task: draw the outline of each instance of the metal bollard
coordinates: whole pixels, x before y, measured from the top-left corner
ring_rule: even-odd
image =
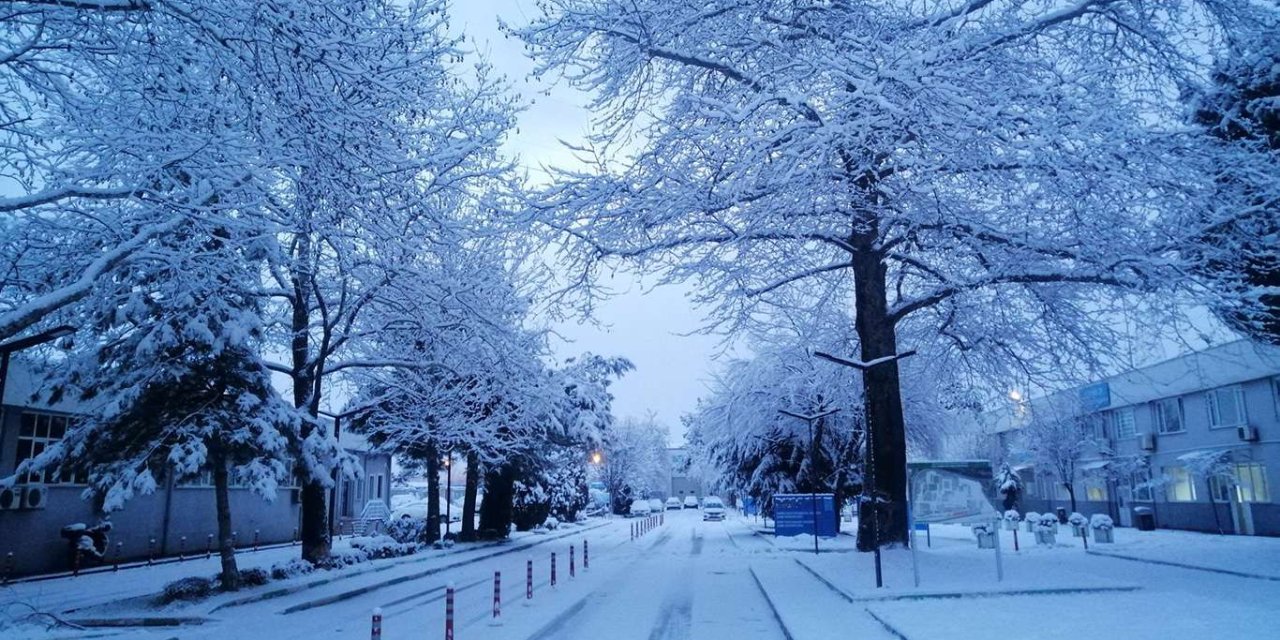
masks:
[[[551,565],[550,582],[550,586],[554,588],[557,584],[556,575],[556,556],[555,552],[551,552]]]
[[[294,527],[293,534],[292,543],[296,545],[299,540],[299,527]]]
[[[185,560],[185,545],[187,539],[185,535],[179,537],[179,546],[178,551],[179,561],[181,562]]]
[[[588,541],[584,538],[583,545],[583,567],[586,571],[589,567],[589,550]]]
[[[453,640],[454,636],[454,603],[455,591],[453,583],[449,583],[446,590],[445,632],[445,640]]]
[[[255,529],[254,533],[253,544],[253,551],[259,551],[259,538],[260,530]]]
[[[375,608],[372,613],[372,617],[371,640],[381,640],[382,636],[382,608]]]
[[[148,554],[147,565],[150,566],[154,563],[154,550],[156,542],[155,537],[150,537],[148,541]]]
[[[9,552],[6,554],[3,574],[3,578],[0,582],[8,583],[15,567],[15,557],[13,552]]]
[[[569,574],[571,578],[576,577],[575,564],[575,550],[573,545],[570,546],[569,563]]]
[[[526,573],[526,601],[532,600],[533,594],[533,559],[527,560]]]
[[[115,549],[116,549],[115,554],[113,565],[113,571],[119,572],[121,556],[122,558],[122,542],[117,542]]]
[[[208,534],[206,540],[206,554],[205,558],[208,559],[211,557],[211,553],[213,544],[213,534]]]
[[[233,530],[231,534],[231,545],[233,549],[238,548],[238,531]]]
[[[79,575],[80,564],[81,560],[82,552],[78,546],[72,550],[72,574],[74,578]]]
[[[500,571],[494,571],[494,578],[493,604],[492,617],[497,620],[500,616],[501,604],[501,582]]]

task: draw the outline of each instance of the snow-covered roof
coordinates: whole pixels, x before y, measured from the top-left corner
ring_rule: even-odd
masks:
[[[27,360],[18,356],[12,356],[6,378],[2,403],[6,405],[26,407],[36,410],[44,410],[69,413],[76,413],[84,411],[84,403],[66,396],[58,402],[50,404],[40,401],[32,401],[33,396],[47,392],[48,388],[43,374]]]

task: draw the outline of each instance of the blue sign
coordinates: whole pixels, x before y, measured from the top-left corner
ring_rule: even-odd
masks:
[[[777,494],[773,496],[774,504],[775,536],[813,535],[814,531],[815,507],[817,520],[817,536],[833,536],[838,535],[836,513],[833,494],[828,493],[810,494]]]
[[[1079,396],[1082,408],[1086,412],[1096,411],[1105,408],[1111,404],[1109,385],[1105,382],[1096,383],[1079,388]]]
[[[743,511],[744,515],[758,515],[758,506],[754,497],[746,496],[742,498]]]

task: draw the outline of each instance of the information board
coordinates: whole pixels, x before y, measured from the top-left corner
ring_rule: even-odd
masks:
[[[829,493],[805,494],[774,494],[773,499],[775,527],[775,534],[779,536],[812,535],[814,531],[814,513],[816,502],[817,522],[817,536],[834,536],[838,534],[834,499],[834,495]]]
[[[908,463],[910,490],[910,518],[916,523],[966,523],[989,522],[998,518],[1000,513],[995,504],[995,494],[990,463],[982,461]]]

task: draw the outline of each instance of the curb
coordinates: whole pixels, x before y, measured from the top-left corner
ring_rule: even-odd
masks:
[[[882,626],[885,630],[891,634],[898,640],[909,640],[909,638],[889,623],[874,612],[869,607],[863,609],[868,615]]]
[[[538,540],[468,559],[454,562],[438,567],[398,577],[290,606],[277,613],[286,615],[346,600],[390,586],[418,579],[477,562],[529,549],[547,542],[561,539],[606,526],[608,522],[588,527],[583,527],[560,535],[544,537]],[[250,602],[240,602],[238,603],[228,603],[218,608],[249,604]],[[491,546],[506,546],[503,542]],[[267,598],[250,601],[256,602]],[[294,593],[303,590],[298,588]]]
[[[1246,578],[1280,582],[1280,576],[1264,574],[1258,574],[1227,569],[1194,565],[1165,560],[1151,559],[1132,556],[1103,551],[1096,551],[1091,549],[1085,553],[1101,557],[1112,558],[1157,565],[1169,566],[1186,569],[1209,572]]]
[[[753,568],[749,566],[748,569],[755,583],[770,609],[772,616],[782,631],[783,635],[786,640],[795,640],[793,636],[783,620],[775,604],[764,587]]]
[[[144,617],[142,618],[89,618],[68,620],[73,624],[90,628],[119,627],[169,627],[199,625],[215,621],[211,618],[199,617]]]

